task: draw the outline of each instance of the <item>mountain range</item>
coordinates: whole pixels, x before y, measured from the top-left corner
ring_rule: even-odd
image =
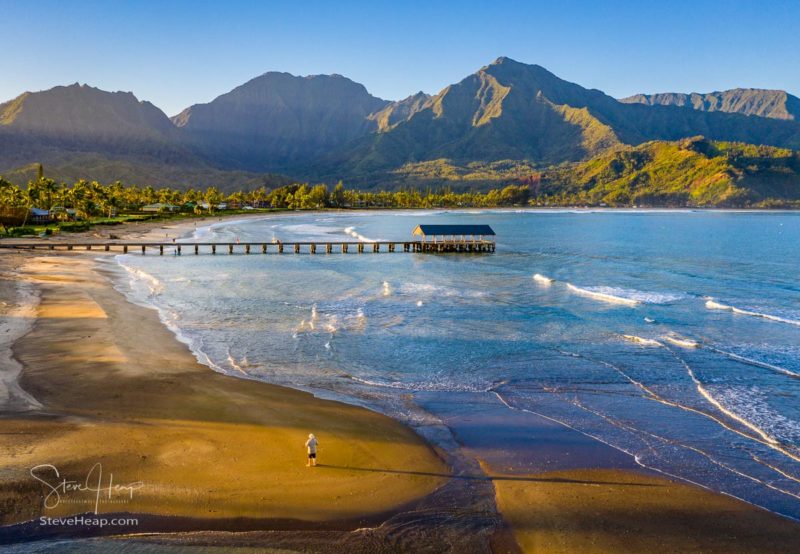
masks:
[[[442,163],[454,168],[501,165],[524,167],[525,172],[568,164],[575,164],[656,141],[675,141],[700,135],[711,141],[730,141],[793,149],[800,148],[800,99],[784,91],[745,89],[708,93],[638,95],[619,100],[599,91],[565,81],[543,68],[502,57],[433,96],[421,92],[396,102],[373,97],[364,86],[340,75],[296,76],[270,71],[207,103],[193,105],[171,118],[149,102],[140,101],[130,92],[107,92],[80,84],[27,93],[0,105],[0,175],[21,177],[32,163],[43,163],[48,176],[65,179],[85,178],[111,182],[121,177],[141,184],[191,186],[214,184],[227,188],[281,182],[280,174],[299,179],[332,182],[342,179],[349,185],[366,187],[403,185],[417,167]]]
[[[621,99],[620,102],[653,105],[688,107],[701,111],[735,113],[776,119],[796,121],[800,120],[800,98],[781,90],[755,89],[738,88],[725,91],[717,91],[709,93],[675,93],[639,94]]]

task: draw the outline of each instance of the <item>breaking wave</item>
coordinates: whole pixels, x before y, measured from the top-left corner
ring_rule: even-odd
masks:
[[[634,335],[622,335],[625,340],[644,346],[650,346],[657,347],[664,346],[659,341],[652,339],[645,338]]]
[[[351,226],[344,229],[345,233],[363,242],[376,242],[375,240],[365,236],[357,232],[353,226]]]
[[[569,290],[579,295],[596,300],[609,303],[631,306],[636,306],[642,304],[663,304],[675,301],[683,297],[680,295],[665,293],[656,293],[613,287],[601,286],[579,287],[567,282],[566,286]]]
[[[119,264],[131,275],[131,284],[141,283],[145,285],[148,289],[150,297],[157,296],[163,292],[163,285],[159,279],[148,273],[139,269],[124,264],[120,262]]]
[[[790,319],[770,314],[746,310],[717,302],[712,299],[706,301],[705,306],[707,309],[729,311],[736,314],[766,319],[772,321],[798,326],[800,326],[800,320]]]
[[[684,348],[699,348],[701,344],[696,341],[673,333],[662,336],[663,340],[677,346]]]
[[[800,374],[790,370],[770,363],[764,362],[719,349],[710,346],[706,346],[707,349],[729,358],[730,359],[745,364],[766,369],[794,377],[800,377]]]

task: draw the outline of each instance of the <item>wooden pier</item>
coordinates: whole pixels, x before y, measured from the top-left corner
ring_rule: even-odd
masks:
[[[279,254],[288,253],[301,254],[396,253],[495,253],[495,242],[491,240],[461,239],[454,239],[431,241],[420,240],[410,241],[381,241],[371,242],[359,241],[337,242],[176,242],[137,242],[133,241],[83,242],[51,241],[45,240],[33,242],[0,241],[0,248],[19,250],[71,251],[96,251],[146,254],[151,253],[175,255],[189,254],[193,255],[208,254],[214,255],[222,253],[232,254]]]

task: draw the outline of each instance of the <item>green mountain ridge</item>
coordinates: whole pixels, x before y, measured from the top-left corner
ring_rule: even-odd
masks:
[[[544,203],[631,206],[762,207],[800,201],[800,153],[787,149],[728,142],[710,141],[701,136],[671,142],[655,141],[609,153],[581,163],[545,170],[532,190]]]
[[[407,119],[383,131],[365,136],[329,154],[315,165],[312,172],[329,179],[347,179],[360,185],[392,184],[392,172],[403,165],[448,158],[460,164],[476,161],[489,162],[512,159],[547,165],[584,160],[625,145],[634,146],[652,140],[676,140],[700,134],[714,140],[726,140],[795,148],[800,146],[800,123],[728,113],[696,111],[669,106],[622,103],[598,90],[587,89],[559,78],[540,66],[523,64],[507,58],[499,59],[458,83],[446,87]]]
[[[617,100],[602,92],[560,79],[545,68],[502,57],[432,96],[421,92],[395,102],[376,98],[362,85],[339,75],[296,76],[275,72],[265,73],[206,104],[193,105],[172,118],[128,92],[107,92],[80,84],[25,94],[0,105],[0,174],[23,178],[33,163],[43,163],[49,176],[68,181],[83,179],[112,182],[122,178],[143,185],[188,187],[213,184],[227,191],[252,184],[287,183],[277,172],[299,180],[333,183],[339,180],[363,188],[449,186],[482,188],[510,183],[546,187],[548,198],[557,196],[556,185],[579,201],[637,203],[644,178],[659,193],[674,192],[668,186],[688,187],[685,202],[733,202],[740,191],[697,193],[706,186],[680,179],[674,171],[703,174],[725,157],[727,166],[714,181],[747,190],[747,202],[760,202],[759,198],[794,198],[792,166],[758,163],[753,171],[728,160],[732,148],[719,145],[738,143],[781,149],[800,149],[800,121],[794,120],[796,97],[781,91],[738,89],[705,95],[654,95]],[[631,178],[625,171],[611,182],[589,178],[589,168],[604,164],[629,168],[628,157],[647,169]],[[726,155],[708,157],[676,146],[697,135]],[[784,183],[773,190],[758,180],[762,178]],[[605,197],[619,187],[629,187],[617,197]],[[663,161],[670,171],[652,169]],[[595,186],[611,187],[605,194]],[[589,189],[574,189],[591,182]]]

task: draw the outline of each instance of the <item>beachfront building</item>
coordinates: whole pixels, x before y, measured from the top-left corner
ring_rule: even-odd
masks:
[[[141,211],[146,212],[156,213],[165,211],[170,212],[175,212],[180,211],[180,206],[170,204],[162,203],[154,203],[142,207]]]
[[[421,240],[417,243],[419,251],[450,252],[455,251],[460,252],[464,251],[495,252],[495,233],[489,225],[482,224],[476,225],[436,225],[420,224],[411,232],[415,236],[420,236]]]
[[[44,224],[48,223],[52,220],[51,216],[50,211],[34,207],[30,209],[30,223],[37,224]]]

